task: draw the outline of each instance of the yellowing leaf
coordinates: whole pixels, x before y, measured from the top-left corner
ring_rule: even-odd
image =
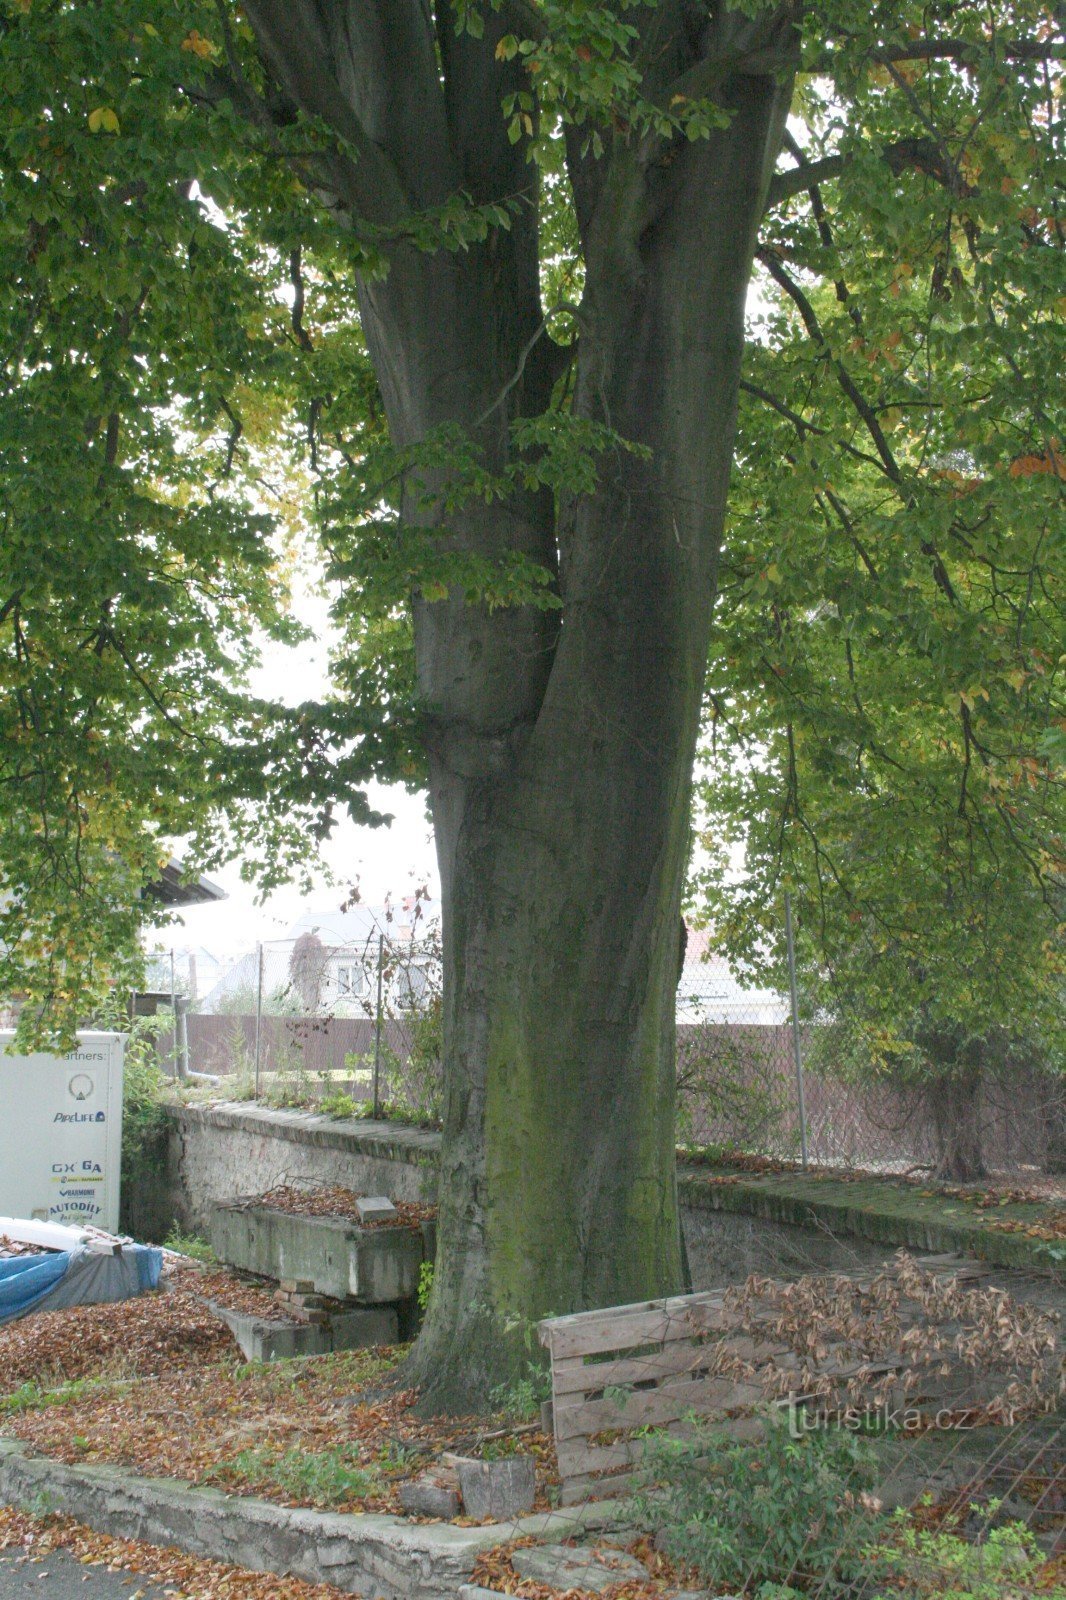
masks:
[[[1008,470],[1011,478],[1028,477],[1043,474],[1053,474],[1059,478],[1066,478],[1066,460],[1053,443],[1047,454],[1030,454],[1017,457],[1012,461]]]
[[[115,111],[108,107],[98,107],[89,113],[88,124],[90,132],[95,134],[101,132],[116,134],[120,131],[120,121]]]
[[[200,59],[209,59],[215,55],[215,46],[194,28],[182,42],[181,49],[197,55]]]

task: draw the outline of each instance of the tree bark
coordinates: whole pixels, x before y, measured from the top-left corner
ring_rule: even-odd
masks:
[[[988,1176],[983,1149],[983,1075],[980,1068],[964,1068],[937,1078],[929,1086],[926,1093],[931,1112],[937,1151],[936,1177],[943,1181],[962,1183],[976,1182]]]
[[[530,1358],[532,1322],[544,1315],[662,1295],[680,1287],[681,1259],[674,1167],[674,997],[681,893],[688,849],[690,786],[733,441],[745,302],[756,233],[787,110],[791,28],[799,8],[782,7],[787,54],[713,83],[732,120],[708,139],[611,138],[611,155],[593,162],[573,138],[569,164],[587,266],[573,412],[628,442],[603,458],[596,492],[554,505],[546,493],[446,516],[433,495],[445,482],[426,472],[404,507],[408,519],[440,528],[445,547],[491,557],[519,550],[556,574],[560,611],[504,610],[414,596],[415,643],[443,897],[445,1105],[438,1266],[428,1317],[410,1368],[429,1408],[476,1409]],[[533,212],[461,255],[394,248],[387,277],[360,285],[363,325],[396,443],[417,442],[443,423],[463,428],[495,470],[508,460],[510,421],[546,409],[553,371],[539,303],[536,220]],[[396,185],[428,203],[463,183],[477,201],[529,187],[523,149],[508,144],[498,102],[512,68],[496,65],[492,38],[507,22],[486,11],[486,40],[478,45],[439,30],[444,90],[427,117],[422,166],[395,105],[371,95],[347,142],[373,145],[350,179],[357,201],[387,209]],[[669,0],[641,15],[650,92],[669,100],[669,85],[715,52],[732,62],[776,36],[762,23]],[[248,13],[285,91],[319,114],[334,101],[321,61],[331,51],[338,83],[357,78],[321,39],[317,77],[292,67],[291,14],[275,0],[249,0]],[[414,14],[406,0],[387,0],[380,15]],[[436,189],[421,167],[436,162]]]
[[[994,1064],[997,1043],[1001,1054],[1003,1042],[975,1037],[951,1020],[925,1015],[916,1030],[915,1041],[923,1059],[923,1072],[916,1085],[920,1101],[928,1110],[936,1148],[934,1176],[944,1182],[975,1182],[987,1175],[983,1149],[984,1091],[987,1070]]]
[[[674,1293],[682,1283],[675,1180],[674,1011],[680,902],[689,844],[689,796],[732,446],[746,293],[767,150],[780,101],[766,80],[737,85],[733,126],[683,170],[639,244],[636,271],[591,257],[574,408],[648,450],[647,456],[621,451],[604,463],[598,492],[562,508],[559,535],[562,624],[535,719],[492,771],[456,772],[455,742],[443,739],[434,761],[433,804],[444,888],[446,1112],[441,1194],[441,1250],[435,1292],[412,1372],[427,1386],[427,1405],[482,1403],[492,1384],[529,1360],[530,1325],[538,1316]],[[420,633],[420,661],[432,675],[436,640]]]

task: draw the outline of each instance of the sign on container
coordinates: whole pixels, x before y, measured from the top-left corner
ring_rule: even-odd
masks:
[[[94,1225],[114,1232],[118,1230],[121,1145],[124,1035],[89,1031],[79,1035],[77,1048],[66,1056],[41,1053],[20,1056],[7,1054],[13,1034],[0,1032],[0,1215]]]

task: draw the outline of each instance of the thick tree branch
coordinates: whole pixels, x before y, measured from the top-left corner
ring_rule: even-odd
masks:
[[[748,380],[741,380],[740,389],[767,404],[793,425],[801,436],[809,433],[819,436],[825,436],[829,430],[811,422],[764,388]],[[853,458],[879,468],[883,465],[877,458],[842,440],[836,440],[834,446]]]
[[[881,158],[896,176],[909,169],[920,171],[938,181],[953,194],[965,197],[975,192],[972,186],[966,183],[953,162],[946,162],[943,152],[933,140],[922,138],[906,138],[885,147],[880,152]],[[819,184],[839,177],[855,157],[850,154],[835,154],[775,174],[771,182],[767,202],[767,210],[772,209],[797,194],[811,190]]]
[[[948,60],[964,65],[977,61],[991,52],[991,41],[977,41],[950,37],[942,39],[915,38],[902,44],[873,49],[866,53],[865,59],[873,64],[883,66],[914,61]],[[1064,59],[1063,41],[1061,37],[1042,40],[1032,39],[1013,40],[998,45],[999,54],[1009,61],[1026,62],[1046,62]],[[839,55],[831,50],[827,50],[804,62],[803,71],[813,73],[831,73],[839,67]]]
[[[382,226],[399,220],[409,207],[399,171],[384,149],[370,136],[350,97],[343,92],[333,65],[333,52],[315,6],[308,4],[293,4],[291,0],[248,0],[245,9],[265,59],[280,87],[298,108],[323,120],[356,155],[349,174],[352,193],[341,197],[354,202],[362,219]]]
[[[902,475],[877,416],[856,385],[842,362],[832,354],[813,307],[801,288],[785,269],[775,251],[765,248],[758,250],[758,256],[774,279],[795,304],[811,339],[821,348],[835,371],[841,388],[862,419],[872,440],[886,474],[895,485],[901,483]]]

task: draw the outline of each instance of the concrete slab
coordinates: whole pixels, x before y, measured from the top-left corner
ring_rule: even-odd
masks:
[[[328,1326],[331,1337],[331,1346],[334,1351],[395,1344],[399,1338],[397,1310],[390,1306],[375,1306],[348,1310],[332,1314]]]
[[[419,1271],[425,1256],[425,1241],[421,1227],[365,1228],[343,1220],[289,1214],[242,1199],[217,1205],[211,1213],[210,1238],[214,1251],[223,1262],[273,1279],[311,1282],[316,1293],[367,1304],[387,1304],[417,1295]]]
[[[360,1221],[364,1223],[396,1220],[400,1214],[391,1200],[383,1196],[357,1197],[356,1206]]]
[[[644,1564],[624,1551],[604,1548],[570,1548],[553,1545],[516,1549],[511,1558],[515,1572],[522,1578],[545,1584],[560,1591],[575,1589],[590,1590],[597,1593],[628,1580],[648,1582],[649,1574]]]
[[[396,1343],[398,1339],[398,1321],[396,1311],[390,1307],[356,1307],[349,1311],[335,1314],[323,1323],[309,1323],[267,1320],[207,1302],[211,1310],[228,1326],[246,1359],[264,1362]]]
[[[309,1355],[328,1353],[332,1347],[328,1331],[323,1325],[268,1320],[245,1313],[237,1312],[208,1301],[209,1307],[230,1329],[246,1360],[263,1362]]]

